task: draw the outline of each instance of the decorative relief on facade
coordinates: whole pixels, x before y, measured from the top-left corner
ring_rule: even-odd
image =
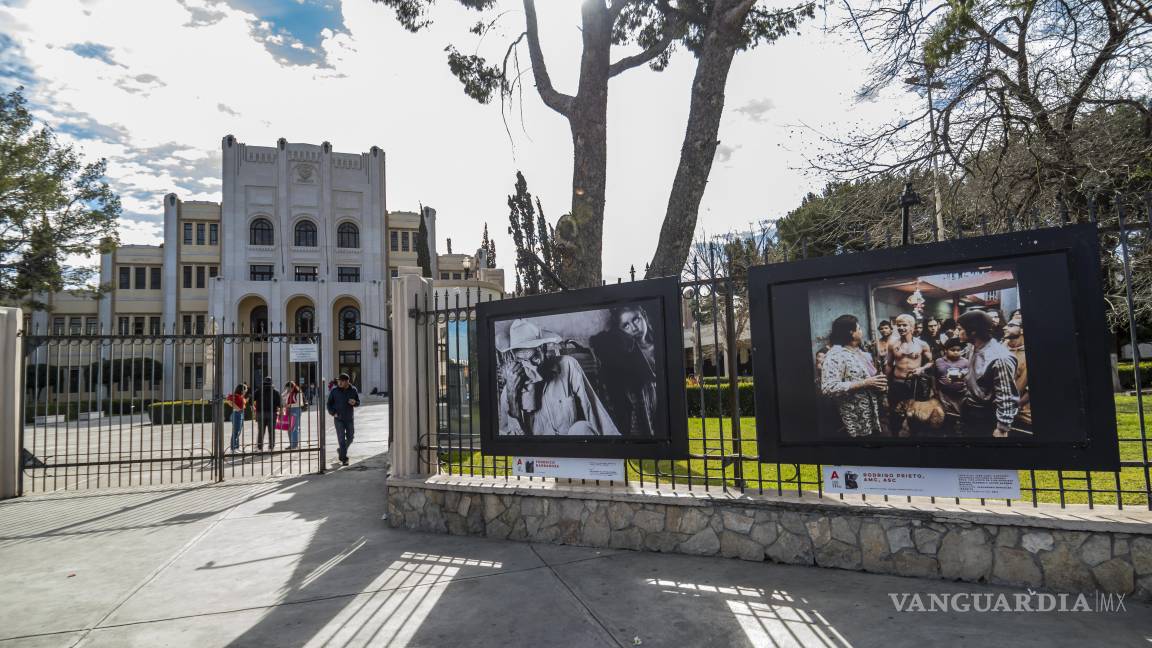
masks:
[[[320,154],[318,151],[310,150],[291,150],[288,152],[289,160],[296,161],[303,161],[320,162]]]
[[[311,164],[301,163],[294,166],[294,181],[303,184],[313,184],[317,181],[316,167]]]
[[[246,149],[245,161],[256,163],[271,164],[275,163],[277,154],[274,149],[254,148],[250,147]]]
[[[333,154],[332,159],[332,163],[335,168],[350,170],[359,170],[362,168],[361,155],[337,154]]]

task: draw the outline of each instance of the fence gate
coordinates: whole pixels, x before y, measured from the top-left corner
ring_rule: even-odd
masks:
[[[21,449],[20,494],[220,481],[227,479],[324,471],[325,420],[323,404],[326,392],[319,378],[323,359],[320,334],[310,333],[168,334],[158,331],[106,336],[95,331],[55,330],[46,335],[24,332]],[[295,381],[301,388],[299,417],[283,418],[296,412],[284,409],[265,415],[252,406],[252,395],[258,395],[266,376],[283,396],[287,381]],[[225,398],[241,384],[248,384],[247,407],[237,420]]]

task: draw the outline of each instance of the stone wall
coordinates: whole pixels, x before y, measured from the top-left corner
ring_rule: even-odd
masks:
[[[731,557],[748,560],[819,566],[925,578],[937,578],[1076,592],[1099,591],[1125,594],[1141,600],[1152,600],[1152,517],[1140,512],[1109,518],[1099,514],[1075,515],[1014,509],[997,512],[882,504],[851,504],[828,498],[706,497],[661,493],[636,493],[618,489],[568,488],[537,480],[527,489],[522,482],[439,481],[393,478],[388,485],[388,516],[391,526],[433,532],[547,543]]]

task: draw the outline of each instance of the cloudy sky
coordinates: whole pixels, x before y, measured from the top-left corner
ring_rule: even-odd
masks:
[[[453,42],[463,51],[499,56],[524,23],[519,1],[510,0],[497,30],[480,43],[467,31],[478,16],[449,1],[438,3],[432,28],[415,36],[400,28],[387,8],[362,0],[0,0],[0,90],[23,85],[37,117],[92,156],[109,158],[109,175],[125,206],[121,237],[126,244],[160,242],[163,194],[174,191],[184,199],[220,200],[220,138],[229,133],[248,144],[270,146],[281,136],[292,142],[331,142],[338,152],[359,153],[377,144],[387,152],[388,208],[413,211],[420,202],[438,208],[440,247],[451,236],[455,251],[474,250],[487,221],[503,267],[509,257],[506,198],[520,169],[552,222],[568,208],[572,150],[565,120],[541,105],[530,83],[512,113],[468,99],[447,67],[444,46]],[[890,95],[887,101],[857,102],[855,92],[863,80],[866,53],[858,42],[823,29],[837,17],[820,15],[797,36],[737,57],[729,81],[719,151],[701,209],[701,232],[722,233],[781,216],[825,181],[805,171],[806,160],[820,150],[823,137],[893,117],[898,106],[909,106],[913,95]],[[614,79],[610,88],[608,188],[604,254],[605,277],[619,276],[651,259],[685,126],[694,60],[681,52],[663,74],[640,67]],[[542,38],[554,84],[562,91],[573,92],[579,60],[578,0],[548,0],[540,3]]]

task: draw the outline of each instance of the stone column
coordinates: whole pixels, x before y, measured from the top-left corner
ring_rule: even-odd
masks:
[[[428,304],[432,290],[432,281],[423,278],[419,267],[405,266],[398,269],[398,277],[392,280],[393,362],[395,382],[390,400],[393,413],[391,476],[404,477],[431,474],[437,470],[436,453],[430,450],[419,451],[418,446],[423,442],[425,446],[435,437],[434,420],[435,415],[434,356],[435,330],[409,316],[410,309]]]
[[[16,334],[22,326],[23,314],[20,308],[0,308],[0,335],[9,340],[8,344],[0,345],[0,500],[17,496],[20,461],[19,433],[22,421],[19,409],[22,380],[21,374],[23,350],[23,338]]]
[[[170,193],[164,197],[164,228],[163,273],[162,283],[163,291],[162,316],[161,322],[166,331],[174,334],[179,332],[178,296],[182,288],[179,282],[181,277],[179,264],[181,241],[178,200],[176,194]],[[175,373],[176,369],[175,345],[166,343],[163,347],[163,359],[162,398],[166,400],[174,400],[176,386]]]

